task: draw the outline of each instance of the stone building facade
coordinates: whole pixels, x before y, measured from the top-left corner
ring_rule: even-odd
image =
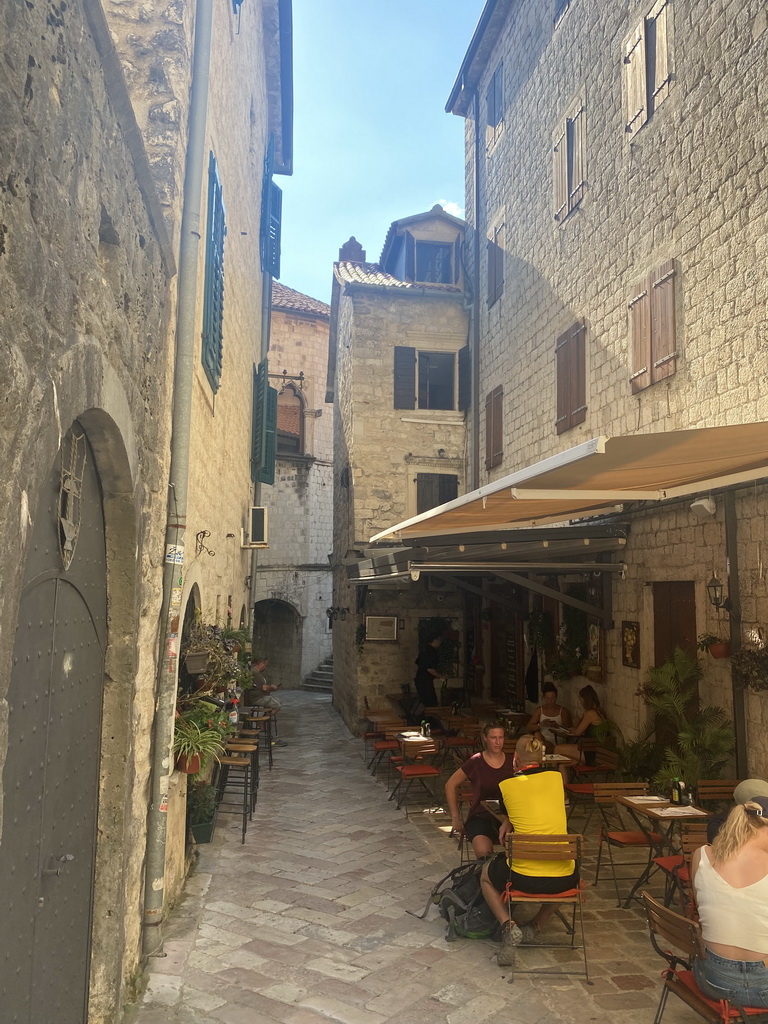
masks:
[[[767,129],[761,115],[768,30],[763,3],[717,0],[704,6],[683,0],[606,5],[594,0],[488,0],[446,109],[466,118],[468,257],[475,286],[476,404],[472,421],[478,448],[485,448],[489,422],[484,401],[497,387],[503,390],[499,458],[472,466],[473,486],[480,486],[592,439],[768,421],[765,295],[768,284],[759,269],[765,256],[768,197],[765,190]],[[692,624],[676,638],[691,650],[697,634],[735,632],[734,642],[754,642],[768,615],[763,561],[766,487],[756,480],[713,493],[713,513],[700,518],[691,501],[628,504],[613,521],[630,523],[625,575],[613,587],[613,627],[604,634],[604,685],[597,685],[608,712],[632,736],[646,729],[646,711],[634,694],[649,665],[659,662],[659,616],[670,587],[685,586]],[[742,752],[752,776],[768,771],[763,702],[748,692],[744,712],[733,706],[729,664],[700,653],[703,696],[742,717]],[[706,583],[713,575],[727,580],[726,511],[732,501],[737,532],[731,542],[732,592],[740,592],[741,620],[736,624],[707,600]],[[623,660],[620,627],[624,621],[640,626],[639,671]]]
[[[269,680],[294,689],[331,654],[331,635],[327,610],[332,604],[331,566],[333,499],[333,405],[325,401],[325,373],[328,355],[330,306],[274,281],[273,285],[269,360],[270,382],[278,391],[275,484],[264,494],[270,522],[269,547],[258,553],[253,592],[254,608],[254,636],[257,649],[270,659]]]
[[[168,499],[175,341],[178,329],[177,269],[182,263],[182,216],[196,25],[211,15],[211,61],[203,144],[204,164],[196,296],[188,309],[197,343],[191,382],[193,404],[186,564],[181,571],[183,608],[196,603],[206,621],[249,621],[252,551],[241,549],[241,531],[256,494],[251,475],[253,370],[268,346],[270,265],[263,268],[264,181],[291,170],[290,1],[261,0],[238,13],[228,4],[76,3],[12,6],[3,9],[0,224],[0,354],[7,384],[0,425],[6,527],[0,552],[4,584],[0,629],[0,763],[4,765],[0,875],[8,900],[6,942],[0,946],[0,1003],[20,1021],[116,1021],[137,977],[142,954],[144,871],[152,765],[168,758],[153,749],[159,650],[167,651],[160,619]],[[159,810],[168,820],[165,871],[159,881],[166,907],[176,898],[186,872],[186,777],[173,772]],[[221,310],[219,366],[203,365],[204,308],[211,293]],[[208,287],[210,206],[226,211],[227,233],[216,238],[218,290]]]
[[[385,706],[385,696],[413,681],[420,618],[445,617],[458,629],[464,606],[455,588],[439,593],[428,589],[426,579],[419,586],[398,582],[376,589],[358,585],[349,578],[348,567],[362,557],[375,531],[464,492],[466,382],[464,370],[468,319],[465,304],[462,252],[464,223],[436,206],[430,211],[392,223],[378,263],[366,262],[365,254],[354,238],[344,245],[334,266],[328,384],[335,411],[334,482],[334,606],[342,612],[333,625],[334,700],[351,729],[357,730],[366,701],[372,707]],[[395,638],[375,640],[369,618],[394,620]]]

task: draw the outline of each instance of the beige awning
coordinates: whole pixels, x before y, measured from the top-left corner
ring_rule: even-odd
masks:
[[[424,537],[551,524],[616,511],[625,501],[659,501],[755,480],[768,475],[768,422],[614,437],[598,437],[507,476],[376,534],[371,543],[393,538]]]

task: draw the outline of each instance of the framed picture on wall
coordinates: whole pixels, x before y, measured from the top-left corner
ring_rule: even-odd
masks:
[[[622,647],[622,662],[624,666],[640,669],[639,646],[639,623],[632,621],[622,621],[621,635]]]
[[[397,616],[365,616],[365,627],[366,631],[365,636],[366,641],[396,641],[398,632],[398,621]]]

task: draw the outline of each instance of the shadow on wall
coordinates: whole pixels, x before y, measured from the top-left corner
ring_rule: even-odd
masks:
[[[282,685],[286,689],[299,689],[301,681],[302,639],[302,621],[298,611],[291,605],[281,600],[271,599],[256,603],[254,607],[254,655],[269,658],[269,664],[265,674],[270,683]]]

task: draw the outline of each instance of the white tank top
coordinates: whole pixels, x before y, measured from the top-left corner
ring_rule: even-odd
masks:
[[[554,745],[558,742],[558,738],[553,730],[556,725],[564,728],[562,717],[562,705],[556,716],[548,715],[542,704],[540,718],[548,718],[554,724],[542,727],[540,724],[539,730],[544,738],[549,742]]]
[[[768,954],[768,875],[750,885],[737,888],[730,885],[716,872],[709,859],[707,847],[702,847],[699,865],[694,880],[694,887],[704,941],[736,946],[748,950]]]

